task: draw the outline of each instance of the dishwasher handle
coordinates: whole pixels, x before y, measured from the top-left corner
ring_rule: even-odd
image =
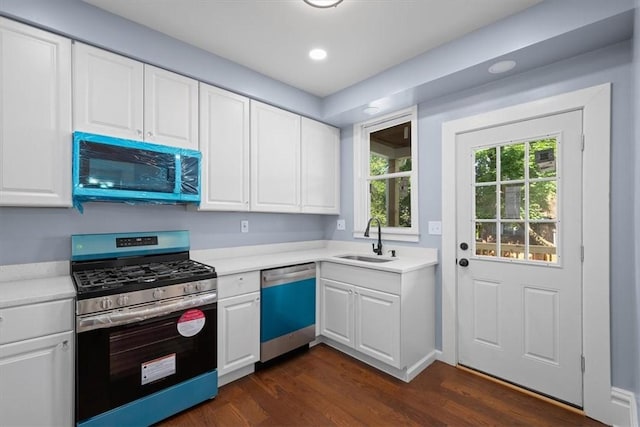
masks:
[[[261,287],[263,288],[277,285],[285,283],[289,283],[310,278],[315,278],[316,269],[315,268],[315,264],[306,264],[308,265],[294,266],[262,271]]]

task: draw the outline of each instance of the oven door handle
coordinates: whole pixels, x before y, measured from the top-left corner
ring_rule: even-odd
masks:
[[[177,301],[171,301],[147,304],[140,306],[122,310],[106,312],[87,316],[79,316],[77,322],[77,331],[78,333],[96,329],[107,328],[142,321],[151,318],[159,317],[173,312],[188,308],[192,308],[217,302],[217,291],[211,293],[183,298]]]

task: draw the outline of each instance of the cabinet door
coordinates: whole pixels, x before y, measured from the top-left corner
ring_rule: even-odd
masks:
[[[218,374],[223,375],[256,362],[260,360],[260,292],[251,293],[218,301]]]
[[[69,426],[73,424],[74,368],[74,334],[70,331],[62,333],[0,346],[0,426]]]
[[[300,116],[256,101],[251,101],[251,209],[255,211],[282,212],[300,212]]]
[[[249,209],[249,133],[250,129],[249,114],[249,99],[215,87],[200,83],[200,150],[202,154],[202,199],[199,210],[218,210],[245,211]]]
[[[392,366],[400,368],[400,296],[358,287],[355,287],[355,293],[355,349]]]
[[[350,347],[354,346],[354,334],[353,291],[354,287],[343,283],[325,279],[320,279],[320,290],[321,306],[320,323],[320,333],[325,336]]]
[[[71,40],[5,19],[0,19],[0,206],[71,206]]]
[[[73,79],[74,89],[74,129],[77,130],[123,138],[143,140],[143,88],[144,69],[142,63],[104,50],[75,42],[73,48],[74,75]]]
[[[144,107],[145,141],[159,144],[198,150],[198,84],[196,80],[149,65],[145,65],[144,80]]]
[[[301,194],[302,204],[302,212],[307,213],[332,214],[339,214],[340,210],[340,142],[339,129],[324,124],[307,118],[302,118],[301,125],[301,179],[302,190]]]

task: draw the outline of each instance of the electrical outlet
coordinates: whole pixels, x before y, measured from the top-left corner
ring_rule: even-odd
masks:
[[[429,234],[434,235],[441,235],[442,233],[442,226],[441,221],[429,221],[428,224],[428,230]]]
[[[247,220],[242,220],[241,223],[241,232],[244,233],[248,233],[249,231],[249,221]]]
[[[338,219],[337,222],[337,230],[345,230],[346,228],[346,224],[344,219]]]

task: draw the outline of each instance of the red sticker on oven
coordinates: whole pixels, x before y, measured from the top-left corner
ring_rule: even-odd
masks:
[[[203,328],[205,324],[206,319],[204,314],[201,310],[195,309],[191,309],[182,314],[177,323],[177,329],[180,334],[185,337],[191,337],[199,333]]]

